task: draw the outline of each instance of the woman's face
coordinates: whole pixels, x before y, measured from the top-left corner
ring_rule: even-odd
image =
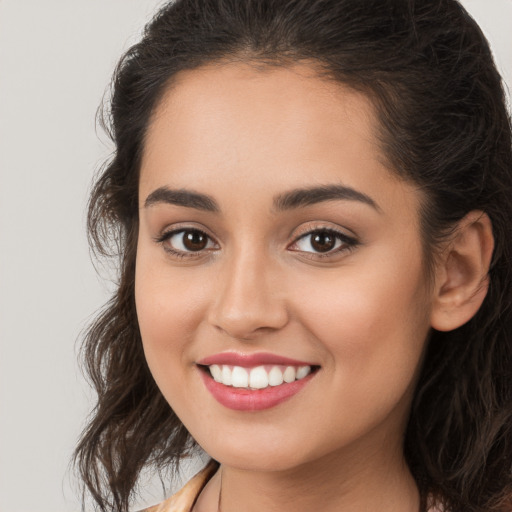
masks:
[[[257,69],[246,64],[223,64],[181,73],[158,106],[148,131],[140,178],[140,220],[135,287],[137,311],[145,353],[152,373],[167,401],[199,444],[216,459],[230,466],[258,469],[288,469],[332,455],[353,455],[356,460],[399,452],[416,377],[428,331],[431,302],[424,272],[419,224],[419,192],[387,170],[376,140],[377,125],[374,110],[366,97],[343,86],[320,79],[307,67]]]

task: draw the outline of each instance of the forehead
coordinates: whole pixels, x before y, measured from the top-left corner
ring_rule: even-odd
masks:
[[[326,147],[338,140],[340,133],[337,129],[340,124],[369,144],[375,144],[376,123],[373,105],[366,96],[338,83],[320,78],[314,68],[304,65],[295,65],[291,67],[256,67],[250,64],[238,63],[226,63],[206,66],[178,73],[159,103],[151,120],[146,140],[145,154],[162,149],[162,145],[187,146],[194,144],[203,146],[207,150],[222,147],[224,156],[228,154],[229,150],[250,140],[253,145],[259,145],[260,149],[274,147],[278,142],[284,153],[288,148],[296,152],[300,144],[305,150],[322,141]]]
[[[141,169],[141,196],[159,186],[206,188],[217,187],[219,183],[237,184],[237,195],[244,190],[278,193],[284,189],[337,182],[371,193],[396,184],[400,181],[386,166],[384,156],[378,145],[378,124],[374,106],[367,96],[339,83],[320,77],[314,67],[299,65],[288,67],[257,67],[242,63],[222,63],[179,73],[162,98],[149,125]],[[230,193],[229,187],[218,192]]]
[[[237,108],[244,107],[249,97],[259,98],[263,104],[275,107],[296,109],[306,103],[321,109],[325,104],[333,105],[337,97],[343,96],[344,101],[334,107],[356,108],[362,113],[373,115],[372,103],[364,95],[339,82],[328,78],[316,64],[295,64],[283,66],[244,62],[216,62],[194,69],[180,72],[174,77],[160,106],[176,108],[180,104],[189,108],[193,105],[202,108],[210,106],[226,108],[226,99],[230,105]]]

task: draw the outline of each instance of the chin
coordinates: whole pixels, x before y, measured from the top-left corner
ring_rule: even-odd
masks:
[[[238,438],[230,434],[224,438],[219,437],[213,442],[210,436],[205,444],[199,443],[205,452],[224,466],[251,471],[261,472],[274,471],[290,471],[321,457],[325,449],[326,453],[330,451],[328,447],[316,447],[307,447],[303,439],[297,440],[292,439],[288,436],[266,435]]]

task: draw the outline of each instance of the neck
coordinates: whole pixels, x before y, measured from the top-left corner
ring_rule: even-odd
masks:
[[[224,464],[210,482],[194,510],[198,512],[259,512],[263,510],[270,512],[307,512],[320,509],[324,512],[359,512],[363,510],[379,510],[379,512],[417,512],[419,508],[419,493],[413,478],[403,458],[401,447],[391,450],[386,450],[386,456],[382,456],[382,444],[374,452],[361,456],[361,452],[346,450],[333,453],[289,470],[280,471],[240,469]],[[219,511],[219,497],[221,504]]]

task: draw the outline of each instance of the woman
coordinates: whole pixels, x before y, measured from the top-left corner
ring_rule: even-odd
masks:
[[[332,0],[179,0],[163,7],[147,28],[142,41],[130,49],[117,67],[109,115],[116,152],[94,186],[89,209],[90,238],[100,254],[108,254],[113,240],[121,258],[119,289],[87,334],[84,358],[98,393],[98,407],[75,453],[82,477],[101,510],[127,511],[142,467],[173,468],[199,444],[213,461],[177,495],[153,510],[208,512],[267,510],[492,511],[512,511],[512,344],[511,333],[512,167],[511,134],[500,78],[481,30],[455,0],[388,1]]]

